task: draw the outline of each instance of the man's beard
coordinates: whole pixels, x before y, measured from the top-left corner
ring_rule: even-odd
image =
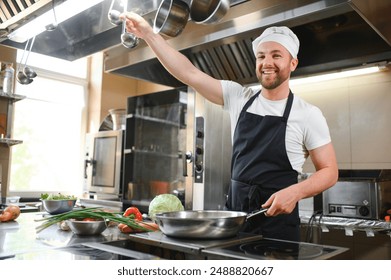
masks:
[[[274,79],[270,81],[268,80],[266,81],[262,79],[262,74],[259,78],[259,81],[263,88],[270,90],[274,89],[281,85],[282,84],[282,80],[280,76],[278,76]]]
[[[279,72],[275,74],[275,76],[271,79],[264,74],[258,74],[258,80],[262,87],[266,89],[271,90],[275,89],[288,79],[289,79],[289,75],[285,75],[280,70]],[[266,77],[266,78],[264,77],[265,75]]]

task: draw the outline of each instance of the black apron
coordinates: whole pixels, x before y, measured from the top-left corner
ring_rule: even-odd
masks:
[[[232,175],[231,184],[226,205],[227,209],[237,211],[243,211],[249,213],[258,209],[275,192],[296,183],[298,174],[292,167],[286,152],[285,139],[287,122],[293,102],[293,95],[290,91],[285,109],[282,117],[276,116],[261,116],[247,112],[247,110],[260,93],[260,91],[248,100],[241,112],[234,133],[232,163]],[[273,217],[267,217],[264,215],[257,215],[249,219],[245,225],[243,231],[252,233],[261,234],[265,237],[287,240],[300,241],[300,221],[298,213],[298,204],[294,210],[291,214],[284,214]]]

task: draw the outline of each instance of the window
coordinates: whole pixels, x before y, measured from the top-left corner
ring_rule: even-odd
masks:
[[[80,195],[83,189],[83,153],[85,129],[85,113],[87,78],[87,59],[82,59],[75,62],[70,62],[31,53],[28,64],[39,74],[29,85],[22,85],[16,82],[15,93],[27,97],[15,103],[15,109],[13,133],[13,139],[23,140],[22,144],[12,146],[12,155],[10,185],[10,193],[28,197],[36,197],[45,192],[59,192]],[[56,69],[49,69],[55,65]]]

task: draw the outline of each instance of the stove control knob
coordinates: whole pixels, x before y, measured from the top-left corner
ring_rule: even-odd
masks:
[[[370,212],[369,208],[365,206],[361,206],[359,209],[359,214],[364,217],[369,215],[370,213]]]
[[[201,173],[203,170],[203,166],[200,164],[195,164],[195,170],[197,173]]]

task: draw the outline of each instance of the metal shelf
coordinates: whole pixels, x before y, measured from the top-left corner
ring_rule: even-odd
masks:
[[[133,154],[131,153],[138,154],[142,154],[161,157],[180,158],[178,154],[171,154],[162,152],[152,151],[143,150],[133,149],[125,149],[124,152],[124,154]]]
[[[21,100],[27,97],[24,96],[15,94],[9,95],[5,94],[4,92],[0,91],[0,99],[7,99],[13,102],[16,102]]]
[[[11,124],[12,120],[13,102],[14,103],[21,100],[26,98],[27,97],[21,95],[15,94],[10,95],[6,94],[1,90],[0,91],[0,101],[4,101],[8,102],[7,117],[8,118],[7,123],[7,129],[9,129]],[[12,146],[14,145],[24,143],[22,142],[24,141],[7,138],[0,138],[0,146]],[[7,135],[10,135],[10,131],[7,131]]]
[[[177,122],[175,122],[167,120],[154,117],[146,116],[137,115],[131,114],[129,114],[125,117],[128,119],[129,119],[133,118],[147,121],[164,124],[166,125],[170,125],[175,127],[179,127],[181,125]]]
[[[0,145],[4,145],[11,146],[23,143],[23,141],[21,140],[17,140],[6,138],[0,138]]]

